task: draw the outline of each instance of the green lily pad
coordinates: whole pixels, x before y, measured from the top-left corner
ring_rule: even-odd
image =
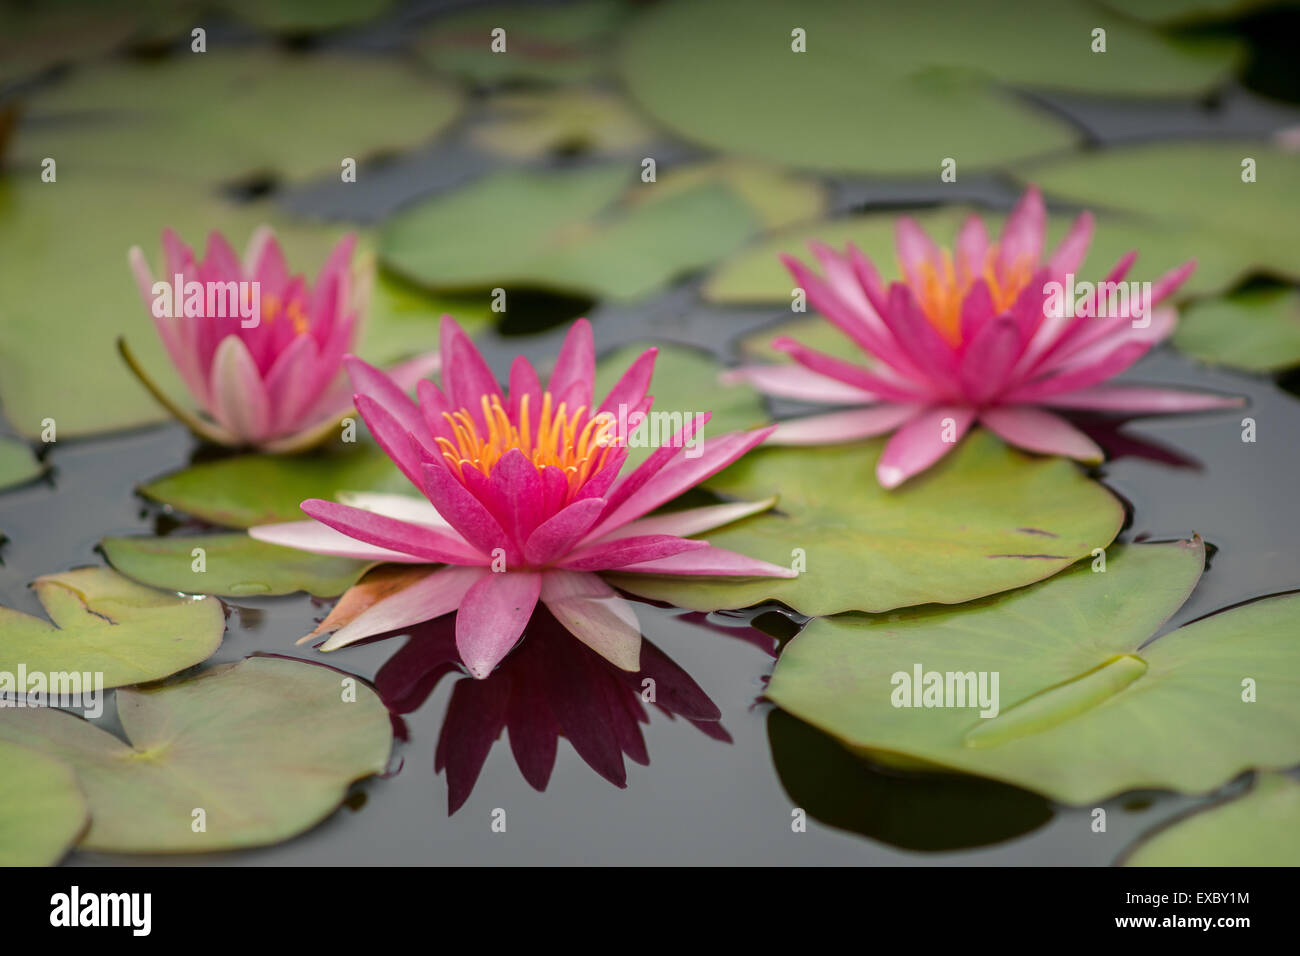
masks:
[[[562,4],[503,4],[474,7],[439,19],[417,45],[417,52],[434,67],[487,85],[508,81],[561,82],[588,79],[603,71],[610,36],[626,15],[627,5],[620,0],[581,0]],[[505,29],[506,52],[492,52],[492,30]]]
[[[19,440],[0,436],[0,490],[27,482],[43,474],[45,470],[27,443]]]
[[[334,454],[320,453],[302,456],[243,455],[193,466],[147,483],[138,489],[145,496],[213,524],[244,529],[253,525],[305,519],[298,505],[307,498],[337,499],[339,491],[403,491],[411,487],[388,457],[374,444],[359,444],[355,451]],[[358,420],[359,432],[366,426]]]
[[[165,537],[105,537],[100,544],[109,562],[124,575],[154,587],[191,594],[204,594],[234,597],[269,596],[305,591],[317,597],[336,597],[358,580],[373,563],[355,559],[320,555],[258,541],[241,533]],[[202,555],[194,555],[195,548],[202,548]],[[201,557],[203,570],[195,570]]]
[[[1193,589],[1203,567],[1204,547],[1198,540],[1112,548],[1102,573],[1087,561],[1045,582],[959,608],[932,607],[882,616],[852,615],[813,621],[787,646],[774,671],[767,695],[779,706],[860,751],[889,754],[1008,782],[1070,804],[1087,804],[1127,790],[1153,788],[1204,794],[1250,768],[1282,768],[1300,762],[1300,659],[1293,640],[1300,595],[1271,597],[1208,617],[1147,643]],[[894,706],[920,673],[998,675],[998,713],[984,719],[981,706],[916,707]]]
[[[1144,838],[1123,862],[1129,866],[1214,866],[1295,866],[1300,864],[1300,783],[1282,774],[1261,773],[1246,794],[1180,819]]]
[[[563,171],[499,171],[453,193],[436,196],[394,217],[382,227],[379,252],[386,267],[426,288],[455,291],[517,286],[627,300],[643,297],[681,274],[705,267],[758,233],[762,222],[737,195],[723,185],[709,184],[685,192],[667,191],[647,202],[615,205],[625,191],[655,190],[658,183],[642,183],[627,164],[614,164]],[[500,228],[484,228],[484,223],[498,223]]]
[[[761,398],[756,391],[747,386],[729,387],[718,383],[719,367],[715,359],[703,351],[683,346],[660,344],[649,394],[656,398],[652,411],[668,416],[653,426],[661,437],[675,435],[690,415],[711,412],[713,416],[699,434],[703,443],[714,437],[767,424],[769,420]],[[622,347],[598,362],[594,391],[598,399],[606,393],[629,366],[650,344],[644,343]],[[654,450],[653,446],[638,447],[638,442],[651,442],[653,438],[652,422],[648,420],[630,434],[628,458],[623,467],[627,473],[647,458]]]
[[[158,680],[208,659],[220,646],[226,623],[219,601],[183,599],[141,586],[107,568],[89,567],[38,578],[33,586],[51,622],[0,606],[0,672],[14,675],[22,665],[28,674],[100,674],[105,688]]]
[[[488,101],[488,115],[484,122],[470,130],[469,139],[477,146],[489,152],[513,159],[533,159],[559,153],[592,153],[606,155],[622,155],[643,147],[655,139],[656,131],[618,96],[605,90],[577,87],[502,94]]]
[[[1234,281],[1255,270],[1293,279],[1300,276],[1294,249],[1294,224],[1300,216],[1300,164],[1293,153],[1262,141],[1220,141],[1163,143],[1091,152],[1052,162],[1023,167],[1016,174],[1024,180],[1036,182],[1051,196],[1100,209],[1114,209],[1142,219],[1153,231],[1168,234],[1204,262],[1198,271],[1221,271],[1227,263],[1235,267]],[[1243,182],[1243,160],[1254,159],[1256,182]],[[1201,291],[1203,279],[1189,291]]]
[[[71,767],[62,761],[7,742],[0,742],[0,765],[5,768],[0,777],[0,866],[47,866],[58,862],[76,841],[88,822],[88,808]]]
[[[762,222],[764,229],[778,229],[821,216],[827,207],[826,188],[814,178],[757,163],[728,159],[695,163],[668,169],[659,178],[657,192],[634,192],[628,197],[632,203],[645,203],[660,195],[684,191],[712,183],[723,184],[745,201]]]
[[[640,575],[610,575],[624,590],[698,611],[744,607],[775,599],[807,615],[825,615],[851,610],[882,611],[926,603],[957,604],[1043,580],[1111,542],[1122,526],[1123,508],[1111,492],[1060,458],[1028,458],[978,428],[936,466],[900,488],[891,491],[880,488],[873,473],[886,439],[814,448],[758,448],[705,484],[722,495],[750,501],[778,494],[776,509],[704,535],[712,544],[787,567],[801,561],[804,572],[796,579],[709,580]]]
[[[109,172],[144,173],[202,183],[268,175],[295,182],[328,175],[338,182],[344,157],[361,162],[374,154],[409,149],[429,140],[459,115],[459,93],[392,60],[327,54],[296,56],[259,50],[239,50],[147,61],[114,62],[86,69],[30,98],[27,108],[29,123],[20,130],[15,150],[17,163],[38,175],[43,157],[55,157],[61,176]]]
[[[89,801],[92,823],[79,845],[96,851],[138,853],[217,851],[278,843],[311,828],[336,809],[352,782],[385,771],[393,738],[388,713],[376,694],[364,683],[332,668],[286,659],[252,657],[176,684],[117,692],[118,714],[128,743],[67,712],[47,709],[0,710],[0,737],[71,763]]]
[[[722,305],[791,302],[795,281],[778,257],[785,253],[817,266],[808,244],[815,240],[839,249],[852,242],[873,261],[886,278],[898,277],[894,236],[898,212],[864,214],[806,224],[758,241],[723,263],[708,279],[702,291],[705,300]],[[1079,270],[1081,276],[1101,278],[1127,253],[1135,250],[1140,254],[1130,276],[1151,281],[1189,259],[1197,259],[1197,269],[1179,291],[1179,296],[1214,293],[1233,285],[1253,270],[1255,257],[1251,250],[1204,240],[1200,236],[1125,215],[1103,213],[1096,216],[1096,227],[1086,260]],[[938,244],[951,248],[961,222],[972,213],[979,214],[993,236],[1001,230],[1004,216],[966,207],[958,206],[907,212],[924,227]],[[1049,215],[1046,247],[1050,252],[1063,239],[1074,219],[1074,214],[1056,213]]]
[[[359,352],[371,362],[386,365],[414,355],[438,350],[439,344],[439,330],[441,315],[450,314],[469,333],[490,325],[497,316],[491,311],[491,295],[457,296],[434,296],[415,286],[380,272],[375,279],[369,313],[361,328]]]
[[[1292,287],[1274,287],[1247,291],[1224,298],[1198,301],[1184,310],[1172,341],[1179,350],[1202,361],[1257,372],[1277,371],[1300,364],[1300,294]]]

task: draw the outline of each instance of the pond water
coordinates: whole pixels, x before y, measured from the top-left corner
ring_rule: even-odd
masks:
[[[459,672],[410,693],[390,776],[355,785],[348,803],[321,825],[288,843],[254,851],[161,858],[72,853],[70,864],[390,864],[1109,864],[1142,833],[1209,799],[1158,793],[1128,794],[1107,802],[1108,832],[1092,833],[1090,808],[1064,808],[1019,789],[968,778],[911,775],[876,768],[848,754],[836,742],[760,701],[777,639],[789,638],[798,624],[777,610],[702,617],[639,605],[646,637],[718,707],[725,735],[653,709],[644,733],[649,765],[626,760],[626,788],[611,785],[562,739],[549,785],[540,793],[527,783],[504,736],[494,744],[464,805],[449,815],[447,776],[434,771],[434,756]],[[1124,540],[1201,535],[1215,547],[1209,570],[1170,628],[1235,603],[1300,585],[1300,512],[1295,503],[1300,401],[1266,377],[1206,369],[1163,348],[1123,377],[1130,381],[1187,385],[1248,396],[1248,410],[1128,422],[1100,438],[1112,457],[1096,474],[1131,506]],[[195,443],[180,426],[169,425],[101,439],[59,442],[48,450],[49,477],[0,497],[0,525],[11,539],[0,548],[0,604],[40,615],[28,582],[39,575],[103,560],[94,548],[103,535],[166,533],[176,523],[133,491],[139,483],[188,463]],[[385,665],[388,685],[432,683],[435,664],[410,651],[389,664],[408,639],[399,637],[363,644],[326,657],[294,642],[325,614],[331,603],[296,597],[227,600],[228,633],[211,665],[261,652],[321,660],[373,680]],[[1048,101],[1102,144],[1150,136],[1265,132],[1300,121],[1295,111],[1233,88],[1212,106],[1102,103],[1059,97]],[[700,305],[693,280],[637,306],[592,306],[599,349],[652,338],[693,344],[734,362],[736,339],[782,318],[781,310],[712,308]],[[373,221],[417,196],[454,186],[483,171],[482,158],[453,146],[430,148],[372,169],[352,191],[303,188],[281,195],[288,208],[323,218]],[[861,180],[833,182],[836,209],[846,211],[867,205],[973,200],[1008,209],[1016,190],[994,177],[965,177],[958,187]],[[486,356],[500,374],[517,351],[539,361],[556,352],[566,320],[583,304],[540,298],[526,319],[479,338]],[[615,690],[595,672],[561,690],[576,710]],[[343,43],[381,49],[400,39],[400,20]],[[1258,441],[1242,442],[1244,416],[1256,420]],[[653,155],[670,158],[691,155],[684,147],[667,144]],[[486,693],[462,705],[481,714],[492,705]],[[791,830],[796,807],[808,814],[807,832]],[[506,813],[506,832],[492,828],[499,809]]]

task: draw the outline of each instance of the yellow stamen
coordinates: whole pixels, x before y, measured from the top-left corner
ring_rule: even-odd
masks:
[[[512,424],[499,396],[482,396],[480,405],[487,435],[482,434],[478,423],[467,409],[443,414],[454,438],[438,437],[437,442],[445,459],[458,475],[462,465],[469,464],[485,476],[508,451],[518,448],[537,469],[549,466],[559,468],[567,477],[570,494],[575,493],[604,463],[610,448],[616,444],[616,418],[607,411],[588,418],[586,407],[580,407],[570,415],[565,402],[554,408],[551,393],[544,392],[534,435],[530,412],[530,395],[524,395],[520,404],[519,425]]]
[[[1032,278],[1034,262],[1031,256],[1022,256],[999,274],[996,265],[999,248],[995,245],[988,249],[982,269],[977,273],[963,268],[960,275],[954,268],[950,254],[944,249],[941,270],[928,262],[922,264],[918,287],[912,288],[922,310],[932,325],[951,346],[961,345],[961,307],[966,294],[977,279],[983,279],[987,285],[996,312],[1000,313],[1011,307]]]

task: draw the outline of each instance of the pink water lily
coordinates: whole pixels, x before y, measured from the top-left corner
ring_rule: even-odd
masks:
[[[118,344],[129,366],[159,402],[201,438],[226,446],[252,446],[268,452],[296,452],[323,441],[353,406],[341,363],[357,339],[359,314],[353,282],[352,261],[357,239],[351,233],[337,243],[313,284],[289,272],[283,252],[270,227],[255,232],[242,263],[228,242],[215,230],[209,237],[206,256],[200,261],[170,228],[162,233],[165,272],[156,283],[140,247],[130,249],[129,262],[160,337],[178,373],[204,415],[190,411],[171,399],[145,372],[123,340]],[[437,353],[426,353],[389,370],[400,387],[408,388],[439,365]]]
[[[940,249],[911,217],[898,219],[897,246],[903,278],[886,286],[875,266],[851,243],[843,254],[819,243],[810,246],[825,272],[820,276],[792,256],[782,259],[813,305],[868,356],[861,365],[816,350],[783,336],[772,345],[794,358],[794,364],[745,367],[726,375],[776,396],[859,407],[782,423],[771,441],[778,444],[816,444],[856,440],[896,431],[885,447],[875,470],[881,486],[893,488],[940,460],[976,422],[1023,450],[1096,462],[1105,456],[1092,440],[1051,409],[1083,409],[1134,414],[1206,410],[1241,405],[1239,399],[1187,391],[1107,383],[1171,333],[1177,317],[1173,307],[1157,307],[1194,271],[1194,261],[1178,266],[1148,286],[1149,302],[1139,296],[1126,308],[1110,295],[1124,281],[1137,253],[1125,255],[1103,281],[1115,284],[1101,296],[1099,284],[1075,284],[1074,273],[1084,260],[1094,228],[1092,215],[1083,212],[1052,256],[1043,262],[1046,212],[1040,192],[1031,186],[1013,209],[999,240],[992,243],[979,216],[969,217],[956,237],[955,255]],[[1081,289],[1077,302],[1068,292]]]
[[[642,636],[633,607],[600,577],[600,572],[719,576],[796,576],[794,571],[715,547],[690,537],[769,508],[775,500],[721,504],[646,515],[721,470],[769,436],[771,428],[692,441],[709,416],[692,416],[675,436],[626,473],[627,441],[616,429],[650,407],[649,387],[657,350],[649,349],[632,364],[599,404],[594,403],[594,349],[591,329],[585,318],[571,326],[545,390],[534,367],[522,356],[515,360],[504,392],[475,346],[449,316],[442,323],[443,388],[421,379],[415,402],[388,376],[352,356],[344,360],[356,391],[355,404],[378,444],[424,497],[358,493],[344,503],[309,499],[300,507],[315,520],[258,526],[248,532],[257,539],[313,552],[379,561],[442,564],[423,579],[375,603],[338,630],[321,647],[328,650],[456,611],[455,644],[472,675],[485,678],[519,640],[539,600],[578,639],[621,669],[637,670]]]

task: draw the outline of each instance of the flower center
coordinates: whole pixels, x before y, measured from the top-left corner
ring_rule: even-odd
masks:
[[[297,297],[291,299],[284,313],[292,325],[296,333],[300,335],[306,333],[309,328],[309,321]],[[281,301],[276,296],[267,296],[261,307],[261,316],[268,324],[274,322],[281,313],[282,307]]]
[[[521,402],[518,425],[512,423],[498,396],[481,397],[481,408],[487,427],[486,435],[481,434],[478,423],[467,409],[443,414],[455,438],[440,437],[436,439],[445,459],[456,474],[467,463],[488,477],[494,465],[510,450],[518,448],[538,469],[549,466],[561,469],[568,479],[570,494],[574,493],[604,464],[610,448],[617,443],[615,432],[617,421],[609,411],[587,418],[585,405],[570,414],[564,402],[554,409],[552,395],[545,391],[535,431],[530,412],[530,396],[525,394]]]
[[[1032,278],[1034,261],[1030,256],[1019,257],[1011,266],[1000,273],[996,266],[998,247],[994,245],[988,249],[981,273],[963,269],[958,275],[948,251],[944,249],[942,270],[927,262],[921,266],[920,287],[913,290],[925,315],[950,346],[961,346],[961,311],[964,298],[976,280],[982,278],[987,284],[996,313],[1000,314],[1011,307]]]

